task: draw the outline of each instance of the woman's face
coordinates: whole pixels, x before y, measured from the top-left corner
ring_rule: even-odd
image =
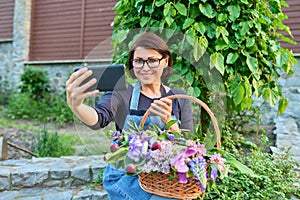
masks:
[[[152,49],[149,49],[141,47],[137,47],[134,52],[133,60],[138,61],[144,62],[144,64],[142,68],[137,68],[133,67],[134,73],[138,80],[143,84],[160,84],[161,82],[161,78],[163,71],[168,65],[168,57],[161,59],[163,56],[158,52]],[[156,63],[158,58],[159,60],[159,66],[155,68],[150,68],[147,63]],[[147,62],[144,61],[147,60]]]

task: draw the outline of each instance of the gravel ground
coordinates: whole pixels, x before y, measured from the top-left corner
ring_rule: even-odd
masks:
[[[36,143],[35,136],[31,131],[21,129],[14,127],[0,127],[0,135],[4,135],[7,141],[12,143],[22,148],[24,148],[30,151],[31,151],[35,150],[33,149]],[[16,148],[9,145],[7,145],[8,158],[6,159],[14,159],[14,160],[27,158],[31,158],[33,156],[29,154]]]

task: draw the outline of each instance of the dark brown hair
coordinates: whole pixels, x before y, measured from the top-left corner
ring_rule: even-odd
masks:
[[[134,55],[134,53],[137,47],[141,47],[145,48],[152,49],[160,53],[164,57],[168,57],[168,67],[165,68],[163,74],[162,73],[162,78],[166,78],[170,76],[172,72],[173,65],[172,56],[170,51],[167,45],[163,39],[156,35],[148,32],[147,32],[145,33],[144,33],[136,40],[132,46],[129,51],[128,62],[128,69],[130,73],[131,77],[136,78],[133,71],[133,67],[132,62]]]

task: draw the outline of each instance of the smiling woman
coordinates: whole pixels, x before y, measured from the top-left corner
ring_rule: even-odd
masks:
[[[143,127],[146,129],[151,125],[155,124],[162,130],[166,129],[166,125],[170,120],[175,119],[180,120],[179,124],[173,124],[171,127],[172,130],[184,129],[193,130],[193,122],[191,106],[189,100],[183,99],[170,99],[165,97],[177,94],[187,94],[183,91],[175,88],[170,88],[162,84],[162,79],[166,79],[171,75],[173,65],[172,56],[168,47],[164,41],[158,36],[154,34],[146,32],[139,36],[130,49],[127,65],[127,69],[132,77],[138,80],[136,84],[128,86],[127,90],[109,92],[105,94],[99,102],[93,107],[87,105],[83,103],[86,98],[91,97],[101,92],[97,90],[85,92],[85,84],[93,84],[93,82],[89,82],[82,84],[87,77],[91,76],[91,72],[87,68],[83,68],[73,73],[66,84],[68,105],[79,119],[92,129],[97,129],[106,127],[110,122],[114,121],[116,125],[116,130],[122,134],[130,129],[130,122],[133,121],[138,125],[140,124],[142,117],[148,109],[151,114],[147,119]],[[104,187],[108,193],[110,199],[138,199],[142,200],[157,199],[164,199],[163,197],[159,197],[146,192],[140,187],[137,176],[127,176],[124,170],[116,169],[113,164],[108,164],[104,173],[103,180]]]

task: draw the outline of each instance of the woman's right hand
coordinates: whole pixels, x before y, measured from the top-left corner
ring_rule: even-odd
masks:
[[[67,81],[66,84],[66,94],[67,102],[69,106],[72,110],[74,112],[76,112],[85,99],[92,96],[96,95],[100,93],[98,90],[96,90],[89,92],[85,92],[88,88],[95,84],[96,84],[97,80],[95,78],[86,83],[82,85],[81,85],[84,80],[92,75],[92,70],[89,70],[85,67],[74,72]]]

